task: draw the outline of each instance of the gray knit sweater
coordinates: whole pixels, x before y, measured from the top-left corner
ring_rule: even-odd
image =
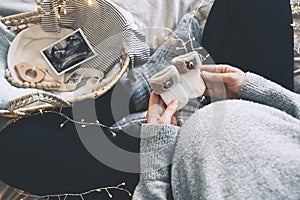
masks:
[[[246,80],[238,96],[239,100],[229,100],[213,103],[200,109],[185,122],[181,128],[169,125],[143,125],[142,130],[141,151],[141,174],[140,181],[134,192],[133,200],[157,200],[172,199],[179,200],[183,199],[190,200],[208,199],[212,200],[225,199],[234,199],[238,200],[247,199],[300,199],[300,96],[287,90],[272,82],[252,73],[246,73]]]

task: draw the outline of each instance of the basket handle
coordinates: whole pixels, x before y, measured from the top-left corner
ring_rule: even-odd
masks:
[[[70,107],[71,103],[68,102],[57,96],[47,92],[34,92],[36,93],[28,94],[8,102],[7,106],[7,110],[11,113],[19,115],[26,115],[26,112],[31,112],[48,107],[53,108],[57,108]],[[44,105],[29,107],[27,106],[37,102],[43,102],[48,104],[49,105]]]
[[[29,12],[13,15],[1,18],[1,22],[8,28],[16,32],[20,32],[21,30],[25,29],[32,24],[36,24],[40,22],[41,20],[40,14],[41,10],[40,8],[37,8],[35,11]]]

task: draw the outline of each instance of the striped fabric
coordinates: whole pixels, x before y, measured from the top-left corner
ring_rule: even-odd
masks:
[[[42,12],[42,16],[41,21],[43,30],[47,32],[58,32],[60,31],[60,27],[58,23],[58,17],[57,19],[58,11],[58,3],[51,0],[44,0],[41,4]]]
[[[111,1],[103,0],[77,0],[63,1],[62,6],[60,10],[59,21],[56,21],[58,18],[55,10],[58,10],[57,4],[57,0],[43,0],[43,7],[44,11],[49,11],[55,7],[54,12],[50,12],[50,15],[44,15],[42,19],[42,26],[44,31],[48,32],[59,31],[58,26],[71,28],[74,30],[81,28],[90,43],[98,55],[94,58],[82,64],[81,68],[95,68],[99,69],[105,73],[109,71],[114,64],[119,61],[122,54],[128,53],[133,63],[144,63],[148,60],[150,53],[149,47],[147,46],[145,37],[137,28],[130,13],[119,7]],[[64,14],[64,2],[66,2],[66,11]]]

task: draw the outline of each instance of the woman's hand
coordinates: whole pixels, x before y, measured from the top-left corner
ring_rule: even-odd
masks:
[[[245,73],[239,69],[228,65],[204,65],[202,66],[201,67],[201,75],[207,87],[206,92],[205,90],[204,96],[210,96],[214,97],[218,99],[235,99],[241,88],[244,82],[245,77]]]
[[[177,120],[178,112],[176,112],[179,105],[179,104],[177,100],[173,100],[167,107],[165,104],[161,98],[161,97],[157,95],[152,92],[150,97],[148,109],[147,120],[148,123],[157,124],[168,124],[177,125]]]

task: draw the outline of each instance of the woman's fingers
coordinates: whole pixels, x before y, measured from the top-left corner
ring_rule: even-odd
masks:
[[[177,125],[177,120],[176,115],[178,115],[177,109],[179,104],[178,100],[174,100],[165,108],[166,107],[165,104],[159,95],[157,95],[152,92],[150,96],[149,104],[148,108],[147,121],[148,123],[152,123],[169,124]]]
[[[177,118],[174,116],[172,116],[171,123],[172,125],[177,126]]]
[[[172,120],[172,118],[175,114],[177,112],[178,104],[179,106],[178,100],[173,100],[167,107],[165,110],[165,111],[161,117],[160,116],[159,123],[164,124],[171,124]]]
[[[202,65],[200,69],[202,73],[202,71],[204,71],[214,73],[226,73],[231,71],[230,68],[230,66],[226,65]]]
[[[203,78],[205,82],[223,82],[224,80],[224,79],[228,78],[228,73],[216,73],[204,71],[201,72],[201,77]]]
[[[202,65],[200,69],[201,71],[205,71],[213,73],[227,73],[234,72],[238,69],[229,65],[221,64],[219,65]]]
[[[203,71],[215,73],[218,72],[219,67],[216,66],[218,65],[202,65],[200,69],[202,73],[202,71]]]
[[[152,92],[150,96],[149,102],[149,106],[155,104],[159,104],[160,100],[160,97],[153,92]]]
[[[163,98],[158,97],[160,98],[159,101],[159,105],[163,107],[167,107],[166,106],[163,100],[161,99]]]

